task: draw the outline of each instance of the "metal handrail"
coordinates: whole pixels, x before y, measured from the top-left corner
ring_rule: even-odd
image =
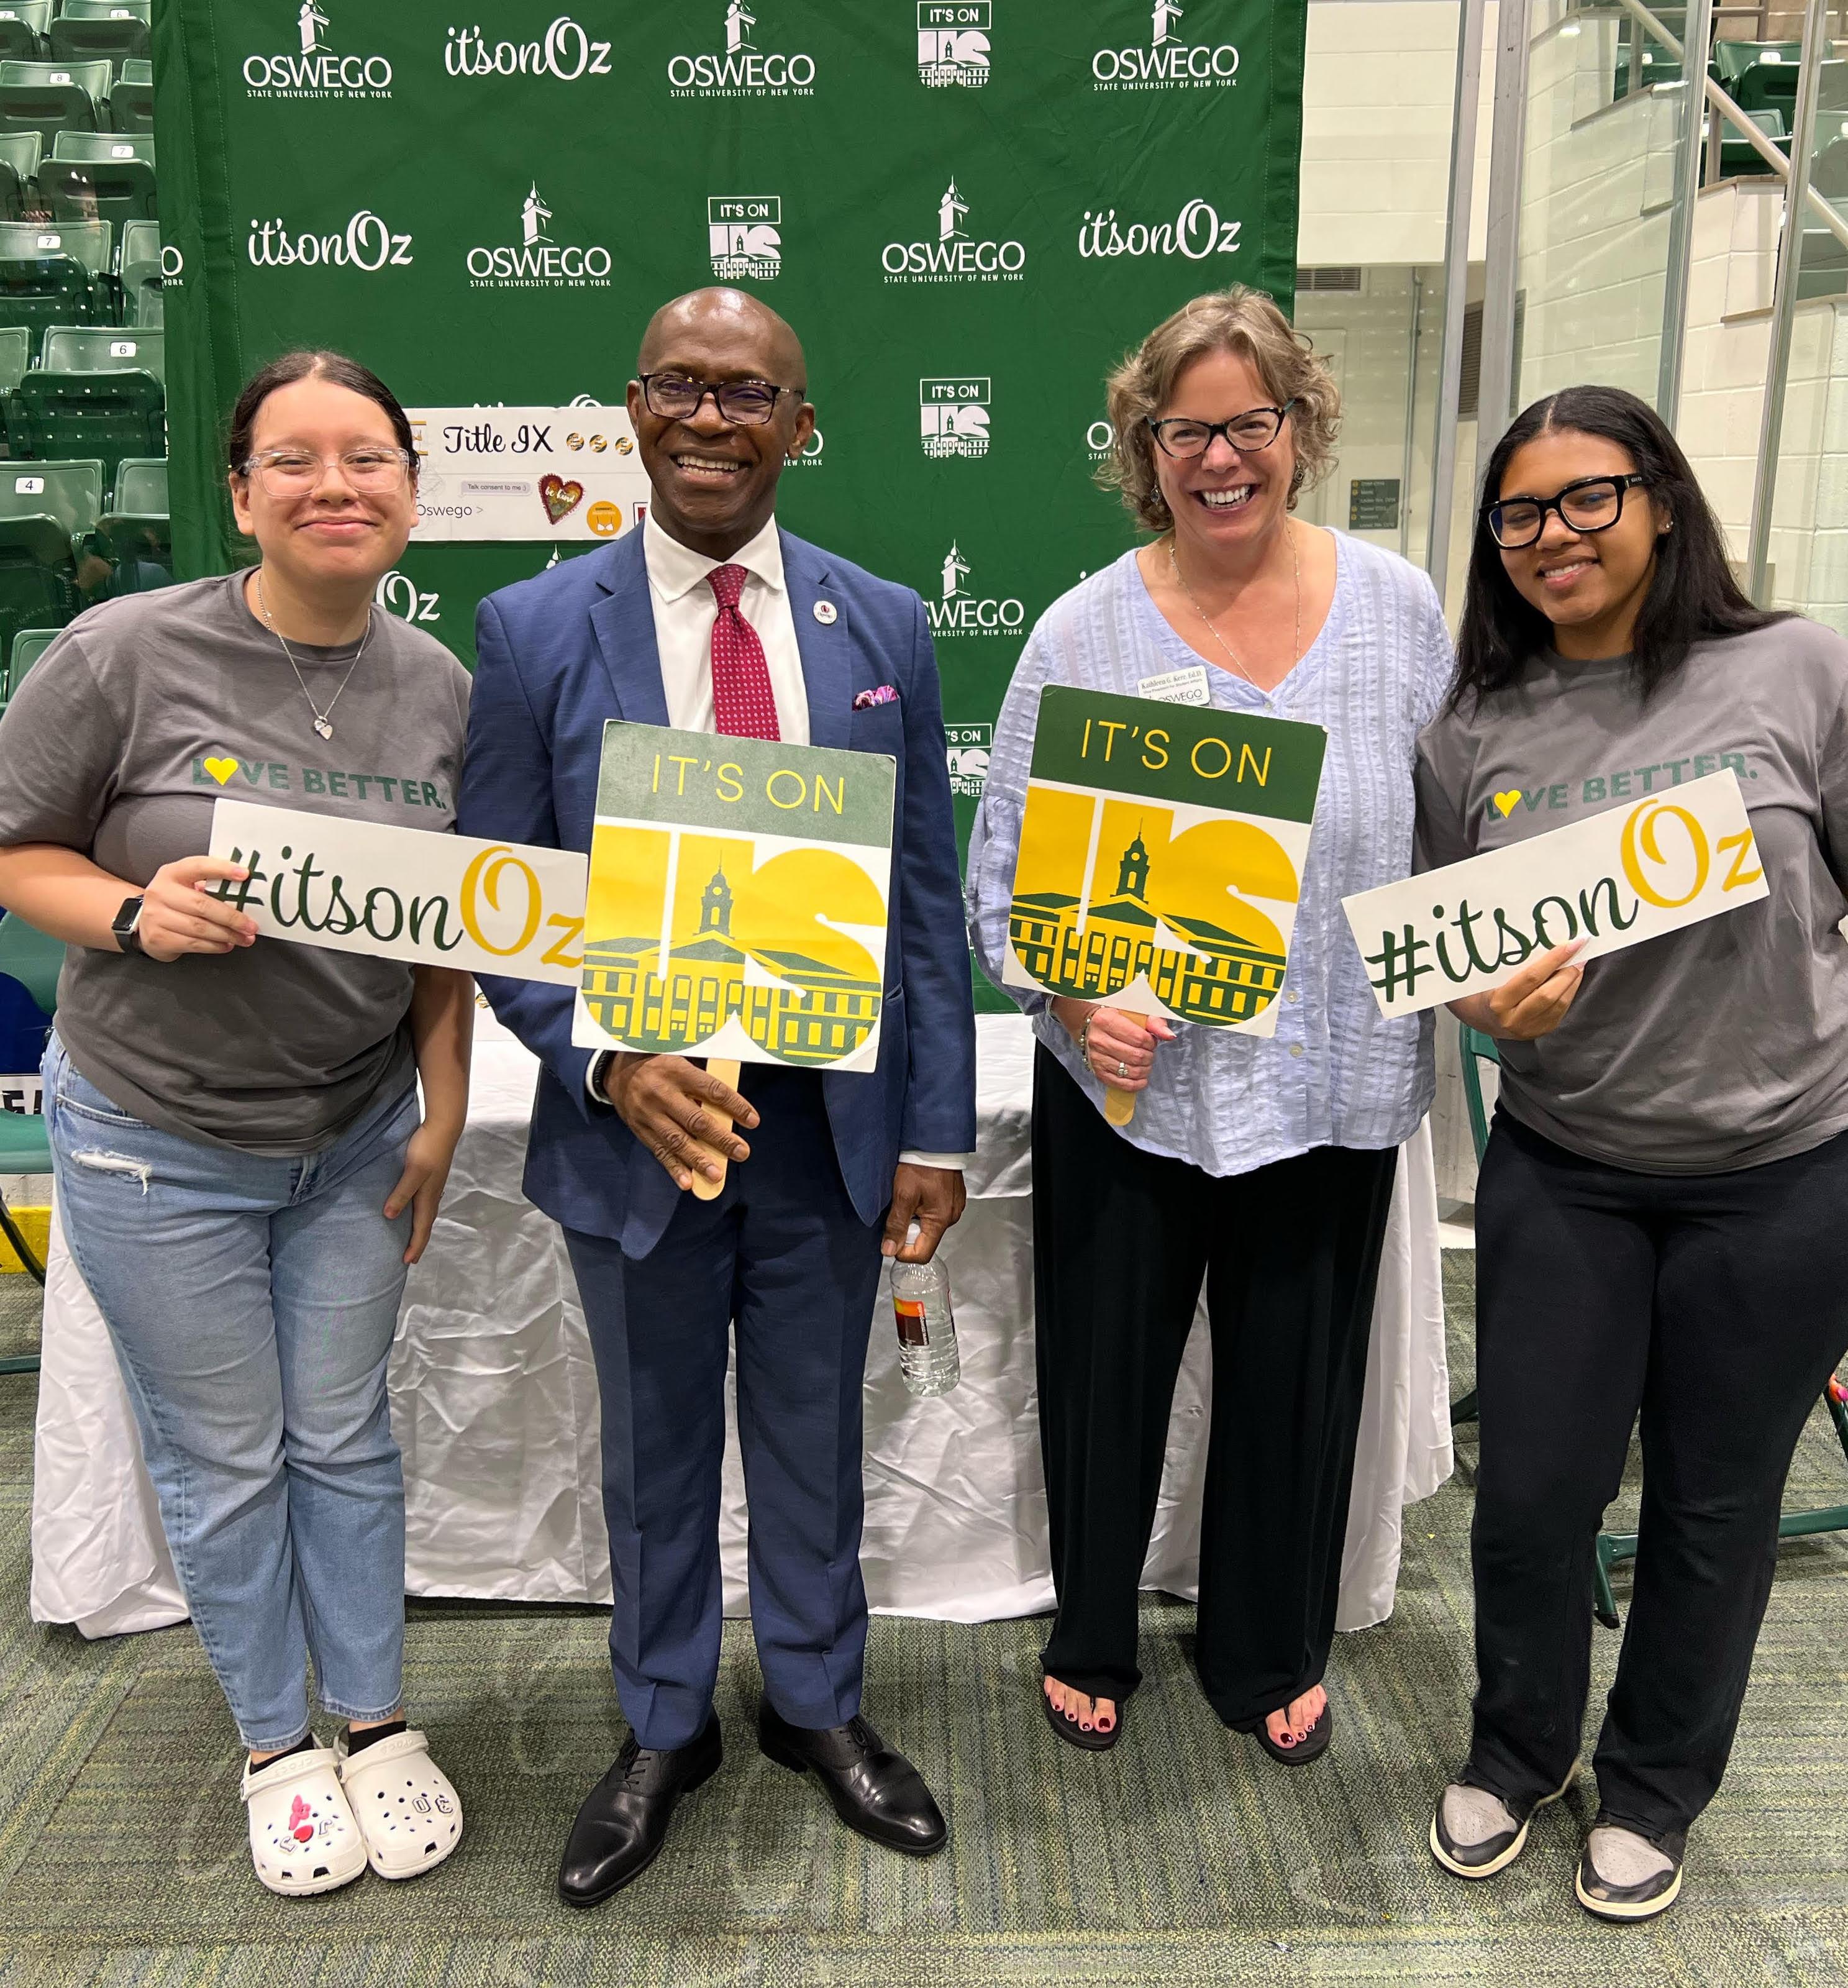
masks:
[[[1743,137],[1787,188],[1790,177],[1790,162],[1718,83],[1703,70],[1704,100]],[[1616,0],[1616,4],[1638,22],[1646,31],[1660,42],[1677,62],[1686,66],[1684,46],[1640,0]],[[1848,247],[1848,223],[1813,186],[1805,188],[1805,215],[1815,215],[1844,247]]]

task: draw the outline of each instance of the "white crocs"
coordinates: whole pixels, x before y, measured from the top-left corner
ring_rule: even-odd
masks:
[[[336,1771],[338,1756],[331,1750],[316,1747],[279,1758],[260,1771],[246,1766],[241,1791],[248,1810],[249,1839],[256,1875],[265,1887],[283,1895],[310,1895],[338,1888],[363,1875],[368,1850]]]
[[[363,1837],[367,1858],[378,1876],[392,1880],[416,1877],[443,1861],[457,1846],[462,1823],[461,1803],[452,1785],[430,1757],[425,1734],[414,1729],[378,1741],[349,1757],[344,1734],[338,1743],[340,1778]]]

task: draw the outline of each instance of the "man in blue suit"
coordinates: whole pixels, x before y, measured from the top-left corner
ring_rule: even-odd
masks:
[[[801,347],[782,319],[744,292],[712,289],[665,305],[648,326],[627,403],[654,496],[643,529],[483,600],[459,826],[465,835],[588,850],[606,720],[729,732],[891,755],[897,766],[893,881],[878,1067],[863,1075],[748,1065],[742,1097],[687,1058],[596,1053],[572,1046],[570,990],[535,982],[482,981],[495,1010],[542,1061],[525,1178],[528,1195],[564,1228],[598,1366],[613,1585],[612,1668],[631,1735],[573,1824],[559,1878],[567,1903],[593,1905],[640,1874],[661,1848],[676,1801],[718,1769],[721,1743],[711,1703],[721,1642],[718,1527],[728,1328],[736,1320],[738,1427],[748,1499],[752,1616],[763,1681],[758,1743],[773,1760],[818,1774],[844,1823],[891,1848],[927,1854],[946,1840],[944,1821],[919,1775],[860,1715],[867,1605],[860,1570],[863,1364],[882,1253],[922,1261],[963,1209],[961,1162],[975,1144],[974,1029],[937,672],[919,597],[777,529],[772,512],[779,472],[814,430]],[[715,1200],[692,1195],[694,1169],[715,1179],[728,1161]]]

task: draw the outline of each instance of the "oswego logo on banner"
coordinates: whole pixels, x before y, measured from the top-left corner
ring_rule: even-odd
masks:
[[[1022,281],[1027,252],[1021,242],[975,238],[965,225],[971,210],[952,178],[938,203],[935,240],[887,243],[881,252],[881,264],[889,282],[928,282]]]
[[[824,458],[824,442],[823,433],[818,427],[812,431],[807,442],[799,453],[789,459],[798,468],[817,468],[822,466]]]
[[[984,86],[988,79],[990,56],[988,32],[992,28],[992,0],[918,0],[917,12],[920,79],[928,87]]]
[[[1114,445],[1115,432],[1110,421],[1100,418],[1089,424],[1086,431],[1085,442],[1089,460],[1094,465],[1100,465],[1108,459]]]
[[[945,722],[947,762],[952,794],[976,800],[981,800],[992,752],[993,729],[992,723],[957,724]]]
[[[473,76],[533,75],[569,82],[588,76],[610,76],[610,42],[593,39],[584,29],[568,15],[560,15],[550,23],[542,39],[519,42],[502,40],[490,46],[478,26],[447,29],[444,65],[451,76]]]
[[[333,50],[324,37],[331,22],[314,0],[302,0],[294,11],[299,48],[294,51],[251,54],[242,63],[242,73],[248,96],[254,98],[387,98],[391,94],[393,73],[390,61],[382,55],[341,54]]]
[[[411,234],[393,232],[377,215],[365,209],[352,217],[342,229],[322,235],[309,231],[292,232],[284,219],[249,222],[246,252],[252,266],[279,268],[296,265],[350,268],[364,272],[375,272],[390,265],[408,266],[413,262]]]
[[[940,597],[925,601],[932,636],[938,639],[1001,634],[1018,634],[1024,626],[1024,604],[1016,597],[998,599],[978,595],[966,585],[972,570],[954,541],[941,563]]]
[[[988,450],[992,382],[987,377],[924,378],[920,380],[921,431],[924,454],[931,458],[985,456]]]
[[[611,264],[607,247],[558,244],[548,231],[554,217],[534,183],[520,207],[520,241],[518,245],[472,247],[467,251],[466,265],[473,287],[609,287]]]
[[[777,277],[782,268],[781,196],[709,197],[708,211],[711,265],[715,279],[731,282],[744,278],[765,282]]]
[[[813,94],[816,64],[808,53],[759,51],[754,37],[758,19],[743,0],[727,0],[723,18],[722,53],[674,54],[667,62],[667,77],[673,96],[797,96]]]
[[[374,600],[380,607],[411,623],[434,624],[441,620],[439,593],[421,591],[408,576],[400,570],[394,570],[383,576],[375,591]]]
[[[1167,88],[1223,86],[1235,83],[1239,64],[1239,49],[1231,42],[1189,44],[1183,41],[1175,26],[1186,11],[1200,14],[1210,11],[1210,0],[1190,0],[1187,10],[1170,0],[1154,0],[1150,9],[1150,38],[1147,43],[1098,49],[1091,60],[1095,89],[1100,91]]]
[[[1223,219],[1209,201],[1197,198],[1186,201],[1172,221],[1120,225],[1115,208],[1085,211],[1078,235],[1078,252],[1081,258],[1158,255],[1178,255],[1196,260],[1238,252],[1241,221]]]

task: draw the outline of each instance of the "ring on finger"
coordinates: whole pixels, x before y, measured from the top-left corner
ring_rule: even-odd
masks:
[[[1117,1066],[1117,1075],[1120,1080],[1127,1078],[1128,1071],[1126,1062],[1120,1060]]]

